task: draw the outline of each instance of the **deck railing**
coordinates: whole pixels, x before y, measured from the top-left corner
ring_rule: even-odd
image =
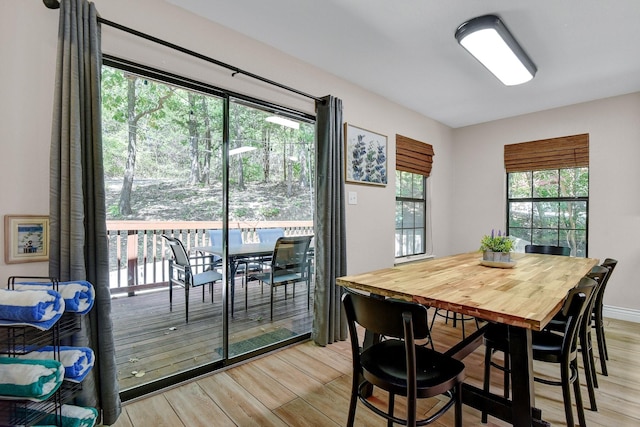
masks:
[[[125,293],[132,295],[137,291],[167,286],[168,280],[168,261],[171,257],[169,247],[161,236],[165,234],[179,238],[188,249],[198,246],[205,246],[209,244],[208,229],[222,229],[222,221],[106,221],[109,244],[110,283],[111,293]],[[258,242],[256,228],[283,228],[286,236],[305,235],[313,234],[313,221],[261,221],[257,223],[234,222],[229,224],[229,229],[241,229],[244,242]]]

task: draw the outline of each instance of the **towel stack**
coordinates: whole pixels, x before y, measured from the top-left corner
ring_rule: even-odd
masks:
[[[91,427],[95,426],[98,416],[98,411],[92,407],[83,407],[65,404],[61,405],[62,424],[58,426],[58,418],[56,414],[48,414],[35,425],[39,426],[78,427]]]
[[[85,314],[90,311],[93,306],[95,298],[95,293],[93,285],[87,281],[71,281],[67,282],[58,282],[58,290],[65,302],[65,311],[72,312],[79,314]],[[53,284],[49,282],[19,282],[14,284],[14,290],[47,290],[53,288]]]
[[[3,397],[18,398],[33,400],[37,401],[45,400],[54,394],[60,386],[64,378],[64,368],[61,362],[53,360],[30,360],[4,357],[0,357],[0,393]]]
[[[53,346],[46,346],[23,355],[17,356],[22,359],[40,360],[57,359],[57,351],[59,348],[60,361],[65,368],[64,379],[70,381],[80,383],[90,371],[94,364],[95,359],[93,350],[86,347],[81,347],[61,346],[57,348]]]

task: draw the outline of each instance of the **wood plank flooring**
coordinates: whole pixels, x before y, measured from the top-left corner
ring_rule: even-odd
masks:
[[[113,427],[187,426],[345,426],[347,417],[351,378],[351,354],[349,341],[341,341],[322,348],[310,342],[304,342],[217,373],[211,374],[153,395],[125,404],[122,415]],[[599,387],[596,391],[598,411],[585,410],[588,427],[628,427],[640,425],[640,324],[607,319],[606,331],[609,349],[608,378],[598,374]],[[566,425],[560,388],[535,383],[536,405],[542,410],[543,418],[554,426]],[[456,343],[460,338],[460,327],[453,328],[451,322],[445,324],[443,319],[438,319],[433,330],[436,348],[442,351]],[[468,383],[480,385],[482,381],[484,346],[464,359]],[[387,424],[359,403],[356,413],[356,426],[383,426]],[[480,426],[480,412],[465,405],[463,413],[464,426]],[[557,375],[557,366],[540,362],[534,362],[535,375]],[[438,398],[420,401],[419,410],[422,414],[443,403]],[[449,410],[434,426],[453,426],[453,411]],[[501,389],[501,373],[495,368],[492,372],[492,386],[498,394]],[[490,417],[487,427],[503,427],[505,423]],[[371,398],[384,404],[387,396],[376,391]],[[581,377],[583,400],[589,405],[582,369]],[[466,322],[467,333],[476,329],[472,322]],[[404,412],[402,399],[398,398],[397,409]]]

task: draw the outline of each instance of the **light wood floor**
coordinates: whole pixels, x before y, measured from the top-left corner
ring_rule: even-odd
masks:
[[[345,426],[347,417],[351,378],[351,354],[348,340],[323,347],[307,342],[284,349],[236,367],[200,378],[149,397],[126,404],[115,427],[182,426]],[[640,324],[608,319],[606,328],[610,359],[608,363],[609,377],[598,374],[599,388],[596,392],[598,412],[586,411],[587,424],[591,427],[628,427],[640,425]],[[536,406],[542,409],[543,418],[554,426],[566,425],[560,388],[535,383]],[[433,332],[437,350],[445,350],[460,339],[460,330],[438,319]],[[482,379],[484,346],[465,359],[467,382],[480,386]],[[356,426],[383,426],[387,424],[359,403],[356,415]],[[463,416],[464,427],[481,425],[479,411],[464,406]],[[558,367],[535,361],[534,368],[536,375],[555,375]],[[451,409],[435,426],[453,426],[453,412]],[[431,406],[441,404],[438,399],[428,399],[420,404],[419,411],[426,412]],[[501,375],[493,369],[494,392],[500,393]],[[507,424],[490,417],[487,426],[500,427]],[[588,405],[584,376],[581,370],[583,400]],[[376,392],[374,398],[385,402],[384,394]],[[474,329],[473,322],[467,322],[467,333]],[[397,406],[398,410],[404,410],[399,397]]]

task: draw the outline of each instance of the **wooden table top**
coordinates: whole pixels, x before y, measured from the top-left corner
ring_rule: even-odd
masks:
[[[560,309],[569,290],[598,263],[598,259],[546,255],[513,253],[512,258],[517,264],[512,268],[495,268],[479,265],[482,255],[479,251],[446,257],[409,263],[361,274],[340,277],[336,279],[338,285],[370,292],[376,294],[413,301],[429,306],[453,311],[492,321],[540,331]]]

